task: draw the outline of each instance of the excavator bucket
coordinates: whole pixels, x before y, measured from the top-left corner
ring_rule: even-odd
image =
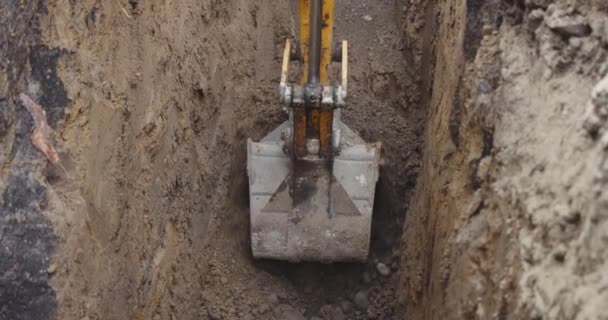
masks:
[[[316,261],[327,262],[350,261],[366,261],[369,249],[373,208],[380,156],[380,143],[367,143],[341,121],[341,108],[344,104],[347,90],[348,47],[346,41],[336,48],[331,48],[331,31],[333,27],[333,0],[300,0],[300,51],[295,48],[288,39],[284,52],[280,91],[282,103],[290,118],[258,142],[248,141],[247,148],[250,203],[251,244],[254,257],[292,261]],[[308,68],[300,86],[287,84],[288,65],[291,60],[300,60]],[[341,85],[327,85],[327,67],[332,60],[342,64]]]
[[[251,244],[254,257],[294,261],[319,261],[326,262],[349,261],[363,261],[367,259],[370,241],[373,205],[378,172],[380,148],[379,144],[367,144],[345,125],[340,123],[343,134],[341,152],[330,164],[322,160],[305,160],[294,164],[289,156],[284,153],[281,132],[289,125],[287,121],[257,143],[248,140],[248,166],[250,193],[250,202]]]

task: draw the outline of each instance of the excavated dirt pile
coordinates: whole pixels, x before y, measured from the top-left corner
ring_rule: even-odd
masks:
[[[350,40],[350,98],[342,119],[368,141],[382,141],[383,160],[374,213],[371,255],[367,264],[297,264],[253,260],[250,251],[245,139],[259,139],[286,118],[279,108],[277,88],[284,40],[296,37],[296,0],[193,0],[171,1],[108,0],[0,0],[0,320],[40,319],[214,319],[607,319],[608,208],[606,154],[608,139],[608,6],[603,0],[444,0],[336,0],[336,39]]]

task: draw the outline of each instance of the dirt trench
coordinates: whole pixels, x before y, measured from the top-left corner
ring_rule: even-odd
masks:
[[[278,105],[277,85],[284,39],[296,37],[296,0],[230,1],[47,0],[29,1],[0,0],[0,55],[0,259],[0,319],[570,319],[604,318],[606,249],[604,152],[608,88],[599,80],[607,74],[606,6],[602,1],[496,0],[489,1],[337,0],[335,38],[350,40],[350,96],[343,120],[366,140],[383,142],[383,159],[375,204],[371,252],[367,264],[296,264],[254,260],[250,254],[245,139],[257,140],[285,119]],[[44,107],[60,162],[52,166],[31,143],[32,119],[18,98],[24,92]]]
[[[28,318],[54,314],[60,319],[305,319],[319,317],[326,319],[396,318],[396,287],[399,264],[399,240],[409,197],[413,191],[419,164],[424,107],[417,103],[416,77],[406,69],[400,25],[402,8],[393,2],[345,1],[338,4],[336,39],[349,39],[351,49],[351,102],[344,112],[344,120],[368,141],[383,141],[384,159],[377,195],[371,256],[368,264],[295,264],[253,260],[250,252],[245,139],[258,139],[286,118],[279,108],[277,90],[281,54],[285,39],[295,37],[297,1],[220,1],[147,2],[131,1],[39,1],[33,8],[13,7],[30,19],[31,36],[18,53],[7,52],[11,58],[31,56],[20,64],[19,75],[10,75],[9,118],[21,128],[21,143],[25,145],[31,125],[15,94],[25,92],[47,109],[61,165],[49,165],[28,145],[29,154],[37,161],[29,167],[31,179],[44,185],[44,206],[36,217],[45,222],[53,249],[45,249],[40,259],[41,283],[51,283],[22,297],[17,291],[1,315],[8,319]],[[35,310],[25,296],[38,296],[45,298]],[[5,168],[12,173],[20,160],[16,156]],[[39,54],[51,62],[39,65],[31,58]],[[50,79],[36,76],[37,71],[50,76],[54,87],[46,86]],[[389,274],[381,276],[376,265],[384,264]],[[10,131],[6,141],[18,138]],[[7,180],[9,191],[15,182]],[[35,233],[23,237],[36,239]]]
[[[608,54],[607,35],[608,7],[600,1],[469,1],[427,2],[425,31],[433,35],[430,43],[433,76],[429,86],[424,154],[416,188],[406,219],[402,247],[399,298],[400,314],[413,319],[603,319],[608,316],[599,301],[607,301],[604,280],[607,252],[598,239],[606,239],[605,211],[605,152],[600,141],[606,120],[597,113],[606,108]]]

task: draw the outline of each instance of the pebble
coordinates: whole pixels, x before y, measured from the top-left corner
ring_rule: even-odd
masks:
[[[489,176],[490,171],[492,162],[492,158],[489,156],[485,156],[487,157],[484,157],[480,160],[478,165],[476,177],[477,177],[478,181],[482,182],[486,182]]]
[[[562,217],[563,221],[569,224],[579,224],[581,220],[581,216],[580,212],[576,211],[569,211],[564,215]]]
[[[607,76],[597,84],[592,91],[591,98],[591,102],[588,106],[584,116],[584,122],[583,126],[589,133],[596,134],[602,127],[605,123],[608,106],[608,76]]]
[[[362,290],[358,292],[357,292],[353,300],[354,303],[357,308],[361,310],[366,310],[369,306],[369,302],[367,292],[363,290]]]
[[[553,253],[553,257],[557,262],[562,263],[564,262],[567,250],[567,248],[562,244],[558,246]]]
[[[492,87],[488,81],[484,79],[481,79],[479,83],[477,88],[477,92],[481,94],[486,94],[491,92],[492,91]]]
[[[530,31],[535,31],[541,24],[543,20],[545,15],[545,11],[541,9],[533,9],[528,16],[528,22],[527,24]]]
[[[569,14],[562,10],[554,10],[550,16],[545,16],[545,22],[548,27],[554,32],[566,37],[581,37],[588,36],[592,31],[586,18],[583,16],[576,14]]]
[[[577,49],[581,48],[582,44],[582,40],[579,38],[574,38],[574,37],[569,39],[569,45],[576,49]]]
[[[366,15],[362,17],[364,18],[363,19],[366,21],[368,21],[368,22],[373,20],[371,16],[370,15]]]
[[[48,274],[54,274],[57,268],[57,265],[54,263],[52,263],[48,268],[47,270]]]
[[[221,320],[221,315],[215,310],[211,308],[209,308],[208,311],[208,315],[209,319],[214,320]]]
[[[376,266],[376,268],[379,274],[386,277],[390,275],[391,273],[391,269],[383,263],[378,263]]]

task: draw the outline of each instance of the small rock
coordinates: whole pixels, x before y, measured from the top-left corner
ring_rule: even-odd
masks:
[[[479,182],[486,182],[488,178],[492,162],[492,158],[488,156],[482,158],[479,162],[477,169],[476,176]]]
[[[581,216],[580,212],[576,211],[568,211],[566,214],[562,215],[562,217],[563,221],[569,224],[579,224],[581,220]]]
[[[220,279],[221,284],[226,284],[228,283],[228,279],[226,277],[222,276]]]
[[[584,127],[590,134],[595,135],[606,123],[608,119],[608,75],[593,88],[591,99],[584,116]]]
[[[584,118],[583,127],[586,131],[588,131],[591,136],[596,136],[601,127],[603,122],[597,113],[594,106],[590,102],[587,107],[586,111],[583,117]]]
[[[218,311],[213,309],[214,308],[208,308],[208,315],[209,319],[214,320],[221,320],[221,316]]]
[[[585,60],[591,59],[601,50],[600,47],[600,43],[597,39],[590,37],[583,39],[582,44],[579,50],[579,54],[582,59]]]
[[[391,273],[391,272],[390,268],[383,263],[378,263],[376,266],[376,268],[379,274],[386,277],[390,275]]]
[[[369,306],[369,302],[367,292],[363,290],[360,290],[362,291],[357,292],[353,300],[354,303],[357,308],[361,310],[366,310]]]
[[[555,260],[556,261],[562,263],[564,262],[567,250],[567,248],[563,245],[559,245],[555,250],[553,253],[553,257]]]
[[[75,255],[74,253],[74,258],[73,258],[75,263],[80,264],[83,262],[84,256],[83,250],[79,248],[78,250],[77,248]]]
[[[531,29],[535,29],[538,27],[545,17],[545,11],[542,9],[535,9],[531,11],[530,10],[530,14],[528,14],[528,19],[532,24],[533,28]]]
[[[57,265],[54,263],[52,263],[48,268],[47,270],[48,274],[54,274],[57,268]]]
[[[393,249],[391,251],[391,255],[392,259],[398,259],[400,256],[400,249],[397,247],[393,247]]]
[[[577,14],[569,14],[563,10],[555,9],[551,15],[545,16],[545,24],[554,32],[566,37],[584,37],[591,34],[592,30],[586,18]]]
[[[570,38],[569,41],[569,45],[573,48],[577,49],[581,48],[582,44],[582,40],[579,38]]]
[[[490,83],[487,80],[483,79],[479,81],[478,85],[477,90],[479,94],[486,94],[491,92],[492,91],[492,87]]]
[[[530,31],[534,31],[535,30],[539,27],[543,20],[545,14],[544,10],[540,9],[533,9],[528,16],[528,27]]]
[[[363,19],[366,21],[368,21],[368,22],[373,20],[371,16],[370,15],[366,15],[362,17],[364,18]]]

